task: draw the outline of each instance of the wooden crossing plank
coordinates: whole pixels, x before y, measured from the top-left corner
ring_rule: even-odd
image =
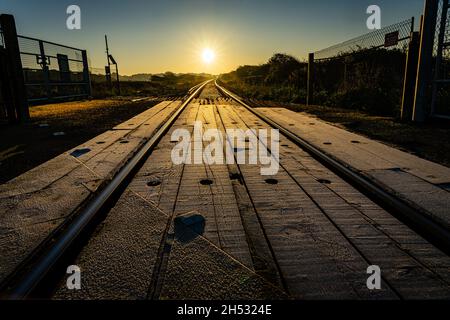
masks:
[[[117,205],[113,208],[101,225],[99,226],[87,245],[79,254],[76,263],[83,269],[84,289],[77,292],[65,289],[65,281],[60,283],[55,299],[146,299],[149,293],[154,269],[163,235],[172,213],[177,196],[177,187],[180,182],[183,165],[174,165],[171,160],[171,151],[173,144],[170,138],[173,131],[184,126],[188,122],[194,122],[197,113],[198,105],[192,105],[183,112],[169,131],[163,138],[120,198]],[[148,185],[150,181],[159,182],[152,185]],[[134,288],[128,291],[129,286]]]
[[[126,121],[114,127],[114,130],[131,130],[136,129],[142,125],[146,121],[153,117],[170,105],[175,105],[179,103],[179,101],[164,101],[160,103],[145,111]]]
[[[155,177],[161,178],[161,185],[147,190],[137,188],[135,192],[142,192],[143,196],[151,201],[155,201],[162,210],[172,211],[174,197],[176,200],[175,215],[185,214],[191,212],[197,212],[206,218],[205,236],[246,265],[251,266],[250,256],[239,216],[239,212],[229,178],[228,171],[226,165],[207,168],[203,165],[185,165],[182,180],[172,179],[166,183],[167,177],[173,178],[174,171],[167,172],[167,168],[171,168],[171,153],[174,143],[165,144],[164,141],[153,154],[158,158],[151,157],[155,161],[150,161],[144,167],[147,173],[147,177],[142,177],[139,173],[132,185],[145,185],[140,180]],[[201,106],[202,111],[196,113],[193,119],[192,115],[182,122],[183,127],[192,130],[196,119],[209,118],[210,125],[214,126],[211,116],[212,107]],[[199,182],[209,176],[215,180],[213,186],[203,186]],[[165,172],[161,172],[158,166],[162,166]],[[180,183],[179,194],[175,193],[178,189]],[[174,129],[179,128],[175,125]]]
[[[87,161],[80,160],[83,164],[102,177],[109,177],[115,174],[115,171],[119,168],[134,154],[134,150],[138,150],[159,128],[170,116],[176,109],[179,105],[175,103],[173,104],[169,104],[162,110],[156,113],[150,118],[142,122],[140,126],[135,129],[121,139],[92,158]]]
[[[288,157],[282,159],[282,163],[294,178],[343,232],[346,236],[368,260],[370,264],[380,266],[387,281],[405,298],[412,299],[424,297],[422,289],[426,288],[432,298],[448,298],[450,294],[449,280],[448,275],[450,271],[450,259],[386,212],[374,204],[368,204],[368,199],[359,194],[359,200],[354,196],[351,202],[340,194],[344,192],[358,194],[353,188],[325,168],[320,171],[314,168],[311,172],[308,167],[303,168],[297,164],[302,157],[301,152],[294,152]],[[431,264],[426,262],[431,255],[435,259],[435,263]],[[322,179],[328,180],[331,184],[318,182]],[[409,250],[415,244],[415,248],[420,250]]]
[[[270,177],[260,176],[260,166],[240,165],[242,174],[258,214],[259,214],[290,294],[295,298],[310,299],[350,299],[363,298],[367,299],[396,298],[395,293],[383,284],[383,291],[369,292],[366,286],[366,275],[367,263],[309,198],[282,167],[275,177],[279,183],[275,185],[267,184],[265,180]],[[244,115],[235,113],[235,108],[230,106],[219,106],[218,109],[227,128],[246,128],[246,123],[261,123],[255,119],[249,120],[250,115],[246,114],[245,122],[241,119]]]
[[[254,205],[246,189],[239,166],[235,164],[227,164],[234,193],[240,214],[252,260],[253,268],[255,272],[263,277],[268,281],[277,286],[284,289],[285,283],[281,277],[279,267],[273,255],[273,252],[262,227],[261,222],[256,213]],[[215,107],[215,118],[218,127],[224,137],[226,136],[226,129],[219,114],[217,105]],[[225,152],[227,147],[231,148],[230,141],[227,139],[224,146]],[[219,98],[217,103],[226,103],[225,99]]]
[[[204,238],[198,237],[188,243],[177,240],[174,241],[164,283],[161,294],[161,299],[186,300],[277,300],[290,298],[283,291],[266,281],[251,270]]]
[[[171,135],[175,130],[183,128],[192,132],[194,123],[198,112],[199,104],[191,104],[180,116],[152,153],[151,157],[146,162],[130,184],[129,188],[147,200],[155,204],[156,206],[169,215],[173,212],[177,197],[182,174],[184,169],[184,165],[174,165],[171,158],[171,152],[176,142],[171,142]],[[154,182],[153,185],[147,185],[151,182]]]
[[[261,110],[264,114],[335,158],[351,166],[377,182],[393,193],[425,211],[430,217],[450,229],[450,213],[447,209],[450,205],[450,192],[441,186],[449,184],[450,178],[450,169],[440,165],[390,147],[378,142],[349,132],[303,114],[299,114],[285,109],[262,108]],[[331,145],[323,144],[328,141]]]
[[[189,202],[196,205],[188,208],[204,214],[203,203],[195,203],[197,191],[184,184],[191,184],[191,174],[181,165],[174,166],[171,162],[171,150],[174,144],[170,140],[170,131],[162,140],[114,208],[90,240],[75,262],[82,268],[86,288],[77,292],[67,290],[63,281],[55,298],[85,299],[108,298],[122,299],[141,298],[149,292],[150,280],[157,254],[154,243],[159,243],[168,217],[175,208],[175,214],[184,212],[184,197],[175,188],[181,183],[180,192],[185,193]],[[163,278],[163,285],[161,295],[162,299],[181,297],[185,299],[191,297],[206,297],[210,299],[215,297],[250,298],[254,299],[284,297],[283,292],[271,285],[227,252],[233,253],[233,242],[230,248],[223,244],[221,248],[205,238],[197,236],[194,240],[187,242],[177,239],[172,246],[166,274]],[[213,168],[217,188],[205,193],[209,199],[213,197],[223,206],[231,201],[229,194],[233,195],[230,182],[225,179],[219,180],[217,168]],[[193,129],[193,123],[200,113],[199,105],[189,106],[176,122],[171,131],[183,127]],[[234,225],[228,220],[218,224],[224,228]],[[147,186],[148,182],[158,178],[158,185]],[[159,212],[164,214],[164,219],[150,206],[158,207]],[[198,166],[193,173],[205,170],[202,164],[200,171]],[[194,182],[198,189],[199,180],[195,177]],[[133,290],[124,289],[129,285],[133,286]],[[228,171],[222,173],[229,180]],[[142,214],[150,209],[149,216]],[[203,112],[213,110],[205,107]],[[140,196],[141,200],[132,195]],[[147,232],[152,236],[146,237]],[[206,272],[207,278],[202,277]],[[173,226],[170,233],[174,233]],[[118,273],[117,268],[123,270]]]
[[[302,113],[298,113],[282,108],[257,108],[263,113],[287,128],[298,134],[305,139],[310,141],[325,150],[341,150],[346,156],[345,160],[351,165],[360,170],[375,169],[407,168],[409,172],[431,183],[436,184],[450,183],[450,169],[438,164],[428,161],[378,142],[329,124],[318,119]],[[376,166],[374,162],[377,157],[380,161],[385,160],[384,164]],[[332,145],[322,145],[327,141],[332,142]],[[368,168],[361,165],[368,162]],[[360,143],[352,143],[352,141],[357,141]]]
[[[21,194],[37,192],[47,187],[80,166],[80,160],[87,161],[121,139],[130,132],[126,130],[120,131],[110,130],[94,138],[87,142],[64,153],[35,168],[8,182],[0,185],[0,199],[16,196]],[[72,152],[83,149],[90,149],[90,151],[77,158],[71,156]]]
[[[61,155],[13,180],[0,186],[0,221],[1,229],[0,237],[4,249],[0,258],[0,280],[10,273],[36,246],[53,232],[67,216],[71,214],[105,181],[133,154],[134,150],[153,134],[156,129],[176,109],[176,104],[167,105],[160,113],[155,113],[152,117],[153,124],[147,127],[134,136],[130,135],[141,128],[133,130],[111,130]],[[130,139],[129,144],[120,142]],[[144,138],[144,132],[150,135]],[[80,152],[89,149],[86,153]],[[146,121],[150,121],[146,115]]]
[[[420,208],[425,208],[430,214],[433,219],[450,230],[450,193],[448,191],[425,182],[416,176],[402,170],[371,170],[367,172],[373,179],[377,181],[390,191],[395,194],[400,198]]]
[[[159,143],[112,210],[90,239],[75,261],[83,269],[83,291],[70,291],[65,288],[65,281],[61,282],[55,299],[142,299],[149,298],[172,299],[389,299],[448,299],[450,295],[450,258],[448,257],[319,163],[285,137],[280,137],[280,171],[275,176],[261,176],[262,165],[187,164],[174,166],[170,154],[176,142],[170,138],[174,130],[184,128],[192,133],[194,121],[203,121],[203,129],[216,128],[224,132],[225,128],[269,128],[266,124],[244,108],[217,98],[214,90],[207,90],[196,102],[190,104]],[[204,231],[177,227],[174,218],[187,213],[201,214],[206,220]],[[382,290],[371,291],[366,286],[368,265],[379,265],[382,272]],[[129,144],[139,137],[128,134]],[[156,114],[163,118],[166,111],[167,107]],[[208,178],[211,183],[199,183]],[[212,105],[212,101],[225,104]],[[268,178],[276,180],[269,183]]]
[[[183,177],[175,211],[177,215],[193,211],[198,212],[203,215],[206,220],[205,233],[205,237],[248,267],[253,269],[251,257],[234,192],[232,186],[227,165],[223,164],[214,165],[200,164],[193,164],[191,165],[186,165]],[[217,129],[217,126],[214,115],[215,110],[213,105],[201,105],[199,111],[198,120],[202,121],[204,132],[210,128]],[[202,185],[200,180],[211,179],[212,185]]]
[[[105,299],[138,300],[146,299],[150,285],[153,267],[156,261],[159,245],[169,217],[150,203],[130,191],[126,191],[115,206],[110,212],[107,219],[97,229],[93,238],[92,237],[74,263],[82,269],[82,290],[68,290],[64,279],[52,299],[58,300],[76,299],[91,300]]]
[[[391,287],[404,298],[408,299],[427,298],[450,298],[450,258],[432,246],[414,232],[363,196],[342,180],[320,164],[312,160],[310,156],[300,149],[295,147],[287,138],[282,137],[280,143],[282,156],[281,164],[302,189],[306,192],[329,218],[333,223],[358,250],[370,264],[380,266],[386,280]],[[240,116],[248,123],[256,118],[242,109]],[[347,198],[349,194],[353,196],[351,200]]]

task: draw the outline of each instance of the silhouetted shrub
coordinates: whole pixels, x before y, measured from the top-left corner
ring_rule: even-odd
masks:
[[[352,54],[318,62],[315,69],[315,103],[331,106],[360,110],[379,115],[396,116],[399,112],[401,101],[406,54],[400,50],[387,50],[383,48],[377,49],[356,51]],[[219,78],[224,84],[237,93],[248,98],[264,100],[276,100],[282,102],[306,103],[307,73],[307,63],[299,61],[289,55],[281,54],[275,54],[267,63],[259,66],[247,66],[239,67],[236,71],[223,75]]]

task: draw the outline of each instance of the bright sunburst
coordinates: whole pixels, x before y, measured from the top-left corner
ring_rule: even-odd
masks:
[[[203,62],[207,64],[211,64],[215,59],[215,53],[212,49],[208,48],[204,48],[202,54],[202,58]]]
[[[190,36],[185,37],[190,40],[190,44],[185,47],[189,49],[187,64],[191,70],[196,70],[196,72],[215,73],[219,73],[218,70],[221,70],[224,62],[225,48],[226,50],[225,40],[220,36],[215,35],[208,32],[195,30],[195,34],[193,31]]]

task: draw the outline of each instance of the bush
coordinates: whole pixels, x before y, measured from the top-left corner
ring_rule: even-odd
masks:
[[[403,84],[403,79],[406,56],[404,52],[399,50],[388,50],[382,49],[357,51],[349,55],[316,63],[315,84],[315,103],[330,106],[359,110],[379,115],[395,116],[399,113]],[[232,72],[221,76],[220,80],[232,90],[244,97],[263,100],[274,100],[282,102],[305,103],[307,86],[307,64],[287,55],[281,54],[275,54],[267,63],[259,66],[243,66]]]

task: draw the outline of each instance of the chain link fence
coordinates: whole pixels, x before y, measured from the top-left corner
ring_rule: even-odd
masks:
[[[436,60],[435,67],[433,71],[433,76],[432,111],[432,116],[450,118],[450,0],[440,0],[437,17],[436,30],[433,55]]]
[[[414,26],[414,17],[405,21],[400,22],[344,42],[314,53],[314,103],[337,107],[355,109],[383,115],[395,116],[399,115],[402,98],[403,82],[405,71],[407,49]]]
[[[115,78],[115,74],[113,74],[109,77],[107,76],[105,68],[98,68],[92,67],[89,69],[92,88],[92,96],[95,98],[102,98],[110,96],[118,93],[116,90],[117,84],[113,84],[111,76]]]
[[[385,48],[404,50],[407,44],[406,40],[410,40],[410,35],[414,27],[414,18],[406,20],[366,34],[344,42],[319,51],[315,53],[315,60],[318,61],[336,58],[343,58],[360,51]],[[388,46],[390,39],[391,40],[396,43]]]
[[[18,39],[25,83],[27,90],[28,101],[32,103],[51,100],[71,99],[90,96],[90,84],[86,51],[79,49],[50,42],[18,35]]]
[[[91,68],[93,67],[89,68],[89,69],[91,81],[93,83],[105,83],[107,82],[106,73],[104,68]]]

